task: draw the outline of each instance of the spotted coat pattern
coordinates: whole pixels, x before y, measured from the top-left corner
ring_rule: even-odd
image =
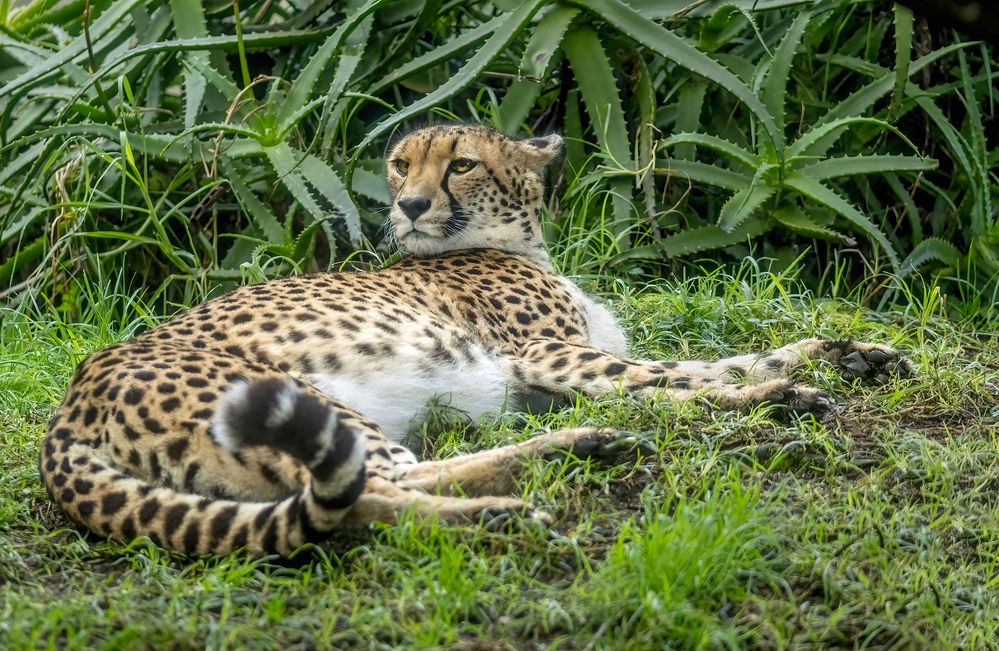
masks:
[[[402,138],[388,158],[394,238],[413,255],[379,272],[314,274],[247,286],[189,310],[134,339],[97,352],[80,364],[43,440],[40,473],[51,496],[71,518],[100,535],[127,541],[142,534],[160,545],[190,553],[223,553],[236,548],[287,554],[304,543],[326,539],[341,522],[392,521],[403,508],[464,522],[492,514],[518,512],[547,522],[551,517],[510,496],[524,458],[570,451],[594,455],[619,443],[620,432],[588,428],[546,433],[522,443],[439,461],[420,461],[398,439],[429,397],[450,395],[467,411],[497,410],[533,391],[554,395],[623,393],[703,398],[723,409],[745,409],[768,401],[795,411],[820,412],[833,404],[823,392],[791,382],[789,371],[811,359],[839,365],[847,376],[875,380],[910,371],[907,360],[885,345],[807,339],[774,351],[710,362],[628,359],[624,335],[608,311],[554,271],[541,237],[542,170],[562,149],[557,135],[517,142],[484,128],[458,125],[426,128]]]

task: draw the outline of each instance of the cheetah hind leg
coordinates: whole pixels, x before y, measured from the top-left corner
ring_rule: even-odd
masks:
[[[365,491],[357,500],[344,521],[348,523],[363,524],[378,522],[393,524],[399,521],[399,515],[410,512],[422,517],[435,517],[448,524],[462,524],[481,523],[488,526],[492,523],[514,521],[545,526],[550,525],[554,519],[551,514],[537,509],[522,500],[513,497],[488,495],[471,498],[450,496],[431,495],[414,486],[406,486],[379,478],[369,478]]]
[[[633,451],[652,452],[650,443],[639,439],[627,432],[605,428],[576,428],[544,433],[523,442],[439,461],[425,461],[406,469],[398,478],[402,486],[448,495],[480,496],[509,494],[516,490],[516,479],[523,472],[525,460],[533,458],[559,458],[569,454],[581,457],[606,458]]]

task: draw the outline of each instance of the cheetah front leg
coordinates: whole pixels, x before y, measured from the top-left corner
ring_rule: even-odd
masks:
[[[789,377],[794,370],[813,362],[826,362],[839,369],[845,380],[859,380],[866,384],[884,384],[894,377],[910,377],[913,373],[913,364],[898,351],[886,345],[847,340],[825,340],[808,338],[768,352],[736,356],[712,362],[696,362],[680,364],[698,364],[700,372],[718,376],[729,374],[743,377],[750,381],[762,381]]]
[[[786,378],[771,379],[746,386],[738,385],[734,378],[722,378],[718,372],[699,362],[650,361],[625,359],[595,348],[549,339],[536,339],[527,343],[512,360],[514,379],[525,388],[540,388],[560,395],[578,391],[594,397],[621,391],[641,397],[657,394],[680,400],[702,396],[721,409],[746,410],[765,403],[781,405],[796,413],[822,414],[835,404],[827,393],[811,387],[796,385]]]

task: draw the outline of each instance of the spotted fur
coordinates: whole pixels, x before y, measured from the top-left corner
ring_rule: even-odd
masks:
[[[392,521],[404,508],[460,522],[499,512],[517,512],[546,521],[551,517],[509,496],[525,457],[569,451],[594,455],[618,445],[620,432],[587,428],[548,433],[518,444],[439,461],[420,461],[399,441],[433,398],[475,415],[511,407],[530,394],[566,395],[578,391],[592,396],[621,391],[640,396],[659,394],[681,399],[702,396],[721,408],[746,408],[768,401],[794,410],[819,412],[833,404],[821,391],[793,384],[788,372],[810,359],[837,363],[849,377],[874,380],[909,371],[909,364],[892,349],[875,344],[805,340],[771,352],[714,361],[667,362],[626,358],[626,337],[609,312],[554,270],[541,237],[542,169],[561,153],[558,135],[518,142],[482,127],[458,126],[429,127],[404,137],[389,154],[390,220],[397,242],[413,254],[387,269],[365,273],[330,273],[277,280],[242,288],[189,310],[145,334],[93,354],[79,366],[44,438],[40,461],[41,477],[51,496],[70,517],[100,535],[126,541],[143,534],[160,545],[190,553],[223,553],[236,548],[287,554],[305,542],[327,539],[341,522]]]

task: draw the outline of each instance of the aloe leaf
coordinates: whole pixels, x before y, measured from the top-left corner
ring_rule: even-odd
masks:
[[[593,126],[593,130],[602,149],[609,154],[616,166],[626,169],[631,169],[631,149],[627,126],[611,64],[595,31],[586,25],[572,31],[563,41],[563,47]]]
[[[297,199],[313,216],[318,221],[324,220],[329,213],[320,206],[318,198],[324,199],[334,206],[343,218],[352,242],[359,243],[361,239],[359,211],[349,195],[343,182],[332,168],[317,157],[294,150],[284,142],[276,145],[265,147],[265,152],[283,182]]]
[[[709,164],[693,161],[670,159],[665,168],[657,168],[655,172],[669,176],[678,176],[690,181],[702,183],[729,190],[739,191],[751,184],[752,178],[744,174]]]
[[[893,89],[895,74],[886,71],[882,76],[852,94],[824,114],[813,126],[812,131],[823,125],[846,117],[863,115],[872,105]],[[957,43],[929,53],[918,59],[909,66],[908,73],[910,77],[936,61],[969,45],[965,43]],[[812,156],[823,156],[839,135],[831,132],[827,137],[817,141],[809,147],[805,154]]]
[[[773,211],[772,216],[780,223],[795,232],[808,237],[836,242],[853,246],[856,242],[853,238],[829,228],[817,222],[809,215],[804,212],[798,205],[784,205]]]
[[[974,212],[978,214],[983,233],[992,215],[991,193],[988,189],[990,185],[988,178],[989,172],[988,151],[985,137],[986,131],[983,125],[979,104],[971,79],[971,75],[965,54],[963,50],[958,53],[964,104],[967,109],[967,119],[970,128],[968,129],[971,147],[971,158],[975,164],[973,169],[978,176],[979,192],[973,197],[974,205]]]
[[[702,17],[715,8],[718,4],[714,2],[692,2],[688,0],[628,0],[629,6],[646,18],[653,20],[675,20],[688,17]],[[727,4],[746,11],[758,12],[803,5],[814,5],[816,0],[728,0]]]
[[[584,147],[584,140],[579,95],[579,89],[573,88],[567,92],[565,112],[564,129],[565,155],[564,153],[565,166],[574,173],[578,173],[584,168],[587,160]]]
[[[296,114],[300,108],[307,104],[312,97],[313,90],[321,74],[328,66],[330,61],[340,50],[346,38],[372,13],[390,0],[370,0],[349,15],[317,50],[292,84],[277,117],[278,131],[284,131],[296,122]]]
[[[634,172],[627,126],[612,68],[596,32],[588,26],[581,26],[565,36],[563,43],[563,50],[569,62],[599,145],[608,158],[607,167]],[[616,236],[626,240],[632,208],[629,198],[632,194],[631,185],[626,178],[611,180],[612,199],[614,208],[614,218],[611,227]],[[622,242],[623,248],[628,248],[627,242]]]
[[[235,102],[241,89],[230,79],[218,72],[211,64],[207,57],[196,57],[192,56],[185,59],[185,64],[195,70],[230,103]]]
[[[383,205],[389,204],[391,200],[388,191],[384,175],[376,173],[361,166],[355,167],[352,179],[351,190],[357,193],[365,196]]]
[[[162,41],[137,46],[107,59],[101,66],[88,80],[86,84],[82,84],[74,100],[84,95],[91,85],[109,75],[119,66],[133,59],[153,54],[199,50],[216,51],[229,51],[238,49],[240,41],[234,36],[213,36],[209,37]],[[328,35],[333,30],[327,29],[305,31],[270,32],[254,34],[243,34],[242,43],[247,50],[256,49],[271,49],[292,44],[308,42]],[[0,97],[26,84],[22,83],[12,86],[17,79],[0,89]]]
[[[709,225],[690,228],[663,238],[661,244],[669,257],[680,257],[708,250],[722,248],[744,242],[748,239],[761,235],[770,229],[767,220],[756,217],[751,217],[735,230],[728,232],[715,225]]]
[[[783,149],[783,135],[766,108],[749,87],[736,77],[732,72],[679,36],[646,18],[627,5],[617,0],[574,0],[575,4],[585,7],[603,20],[613,25],[625,34],[671,61],[718,84],[738,98],[760,122],[780,157]]]
[[[444,0],[420,0],[414,4],[420,5],[418,9],[400,17],[399,22],[408,22],[408,27],[402,37],[396,37],[390,50],[381,52],[381,62],[394,62],[414,51],[414,45],[417,39],[433,28],[434,22],[438,19]],[[385,15],[389,11],[382,11],[379,16],[381,25],[391,25],[398,23]],[[395,7],[407,4],[395,2]]]
[[[536,103],[541,91],[541,84],[524,78],[515,80],[509,86],[496,112],[497,130],[510,135],[515,135],[520,129]]]
[[[923,228],[921,215],[909,191],[903,185],[896,174],[892,173],[885,173],[884,179],[903,206],[910,228],[910,242],[918,243],[923,240]]]
[[[780,43],[776,49],[763,83],[761,96],[764,104],[778,126],[785,125],[784,112],[786,97],[786,90],[795,53],[800,43],[811,16],[810,12],[802,11],[795,17]]]
[[[959,131],[951,123],[938,106],[929,97],[916,97],[915,101],[934,123],[957,164],[965,173],[971,182],[972,190],[972,205],[970,230],[973,236],[982,235],[986,232],[989,218],[984,209],[987,199],[983,195],[989,192],[987,183],[983,182],[986,176],[980,162],[974,155],[973,148]]]
[[[889,109],[889,115],[896,116],[901,106],[908,77],[911,58],[913,31],[913,14],[910,9],[896,2],[893,7],[895,34],[895,73],[893,97]]]
[[[784,185],[831,209],[849,221],[855,226],[878,243],[888,257],[893,268],[898,269],[899,265],[899,258],[884,233],[854,206],[844,199],[840,195],[817,180],[804,176],[798,172],[791,172],[784,178]]]
[[[797,139],[787,148],[787,158],[791,159],[811,155],[816,144],[821,142],[826,149],[849,127],[858,124],[870,124],[879,126],[894,133],[915,151],[918,151],[917,147],[897,128],[882,120],[874,118],[858,117],[847,117],[828,122],[818,124]]]
[[[366,92],[371,95],[375,95],[420,71],[449,60],[469,49],[493,33],[507,20],[508,16],[504,14],[495,17],[405,63],[371,85]]]
[[[543,16],[525,47],[524,53],[521,61],[519,73],[535,81],[541,80],[545,78],[550,65],[569,26],[580,12],[578,8],[562,5],[557,5],[548,13]]]
[[[706,80],[699,77],[692,77],[685,82],[678,92],[677,99],[675,129],[676,133],[693,133],[700,126],[700,117],[708,84]],[[678,143],[671,154],[675,158],[693,160],[696,152],[694,143]]]
[[[526,118],[538,97],[541,87],[539,82],[545,78],[569,25],[579,12],[577,8],[565,6],[557,6],[540,20],[526,46],[521,61],[519,72],[521,77],[512,83],[499,106],[498,111],[499,130],[511,134],[515,133]]]
[[[12,281],[16,273],[21,269],[41,258],[46,248],[48,241],[48,234],[44,233],[30,243],[23,246],[18,247],[11,256],[0,265],[0,285],[7,285]]]
[[[219,162],[220,168],[239,203],[258,232],[270,243],[278,244],[283,242],[285,237],[284,230],[280,222],[271,209],[258,198],[240,176],[239,172],[226,156],[219,156]]]
[[[25,211],[21,217],[12,223],[3,222],[4,229],[0,234],[0,245],[6,245],[13,242],[15,239],[19,239],[28,233],[28,228],[38,219],[49,213],[50,208],[43,203],[43,205],[34,207],[29,210]],[[9,214],[5,216],[6,220],[14,219],[17,215]],[[6,194],[10,193],[7,188],[2,188],[2,193]]]
[[[170,0],[171,9],[175,32],[179,38],[195,38],[208,36],[202,1],[198,0]],[[187,68],[184,75],[184,98],[185,102],[184,127],[189,129],[194,125],[202,104],[207,86],[206,80],[196,68]],[[202,66],[209,66],[207,52],[194,51],[187,54],[187,58],[199,60]]]
[[[958,268],[961,264],[963,256],[953,244],[937,237],[928,237],[914,248],[901,264],[899,271],[899,276],[904,278],[931,260],[937,260],[952,268]]]
[[[724,232],[731,232],[751,216],[753,212],[760,208],[766,200],[773,196],[777,191],[779,187],[760,183],[756,183],[737,192],[723,205],[719,214],[718,225]]]
[[[677,133],[665,139],[661,144],[666,148],[674,145],[688,143],[702,146],[722,154],[750,169],[755,171],[758,167],[758,161],[750,152],[735,144],[716,136],[700,133]]]
[[[365,53],[370,36],[374,16],[368,16],[347,39],[341,51],[337,67],[329,89],[325,97],[320,130],[322,134],[321,151],[328,152],[332,143],[342,113],[347,103],[344,93]]]
[[[828,178],[864,174],[885,173],[911,171],[923,171],[937,168],[938,163],[935,159],[901,155],[858,155],[830,158],[799,168],[801,174],[820,181]]]
[[[13,79],[0,88],[0,97],[8,96],[26,87],[40,83],[50,75],[56,72],[64,65],[70,63],[78,56],[85,55],[87,48],[86,38],[82,34],[65,46],[60,48],[48,58]],[[98,41],[107,33],[124,23],[129,13],[146,0],[120,0],[109,6],[89,28],[89,37],[94,41]]]
[[[61,125],[39,130],[24,136],[18,140],[0,148],[0,155],[36,141],[43,141],[54,136],[89,136],[102,137],[116,143],[123,132],[113,127],[94,123],[73,124]],[[131,146],[145,154],[159,159],[177,162],[190,162],[190,155],[179,148],[170,146],[176,141],[176,136],[159,134],[139,134],[127,133],[127,138]]]
[[[356,152],[361,152],[374,140],[406,120],[422,113],[459,92],[477,79],[484,69],[490,63],[505,50],[511,41],[523,31],[544,0],[527,0],[517,10],[505,15],[503,20],[492,35],[460,69],[438,88],[426,96],[414,102],[397,113],[383,120],[370,130],[366,136],[356,148]]]
[[[637,101],[639,122],[636,140],[635,157],[639,176],[637,180],[642,192],[646,215],[651,221],[656,213],[656,199],[654,183],[654,174],[656,155],[654,140],[656,98],[649,69],[641,55],[635,55],[635,73],[637,77],[634,87],[634,95]]]

